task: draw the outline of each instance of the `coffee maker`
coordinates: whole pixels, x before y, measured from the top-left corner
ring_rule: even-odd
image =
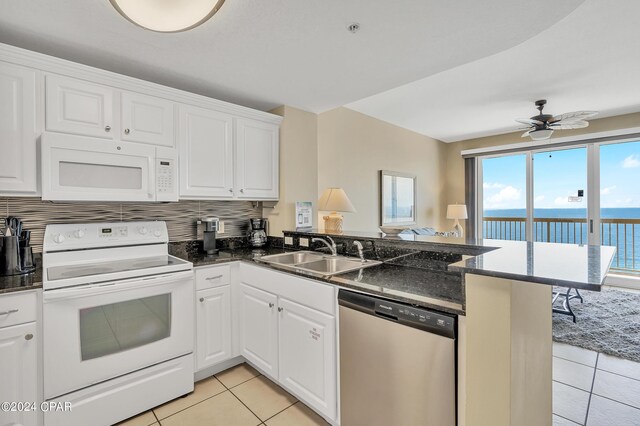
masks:
[[[219,249],[216,248],[216,235],[219,230],[219,218],[212,217],[209,217],[201,219],[201,223],[203,223],[205,228],[203,234],[204,238],[203,247],[204,251],[209,255],[214,255],[218,253]]]
[[[265,246],[267,239],[267,219],[250,219],[251,229],[249,235],[249,240],[252,246],[257,248]]]

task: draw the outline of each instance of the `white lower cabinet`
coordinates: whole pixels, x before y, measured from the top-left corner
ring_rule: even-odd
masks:
[[[336,412],[336,393],[337,383],[336,352],[336,322],[334,317],[288,300],[281,297],[278,302],[279,316],[279,381],[294,392],[308,404],[331,418],[335,418]]]
[[[240,343],[241,355],[308,405],[328,418],[337,419],[337,356],[335,302],[335,289],[327,285],[269,269],[242,263],[240,267],[239,299]]]
[[[240,284],[239,307],[239,335],[241,355],[258,367],[267,375],[276,380],[278,376],[278,349],[277,296],[242,283]]]
[[[224,286],[196,291],[197,332],[196,347],[196,370],[201,370],[231,358],[231,293],[229,284]]]
[[[36,324],[34,321],[29,323],[0,328],[0,402],[23,404],[27,403],[36,405],[35,410],[30,405],[28,411],[21,407],[9,407],[10,410],[0,410],[0,426],[18,425],[25,426],[35,426],[38,422],[39,399],[38,394],[38,382]]]

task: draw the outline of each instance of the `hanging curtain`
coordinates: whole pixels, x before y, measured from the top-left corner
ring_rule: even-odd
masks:
[[[467,207],[468,217],[465,224],[465,233],[467,237],[476,238],[477,221],[476,182],[477,172],[476,174],[477,161],[477,157],[464,158],[465,166],[465,203]]]

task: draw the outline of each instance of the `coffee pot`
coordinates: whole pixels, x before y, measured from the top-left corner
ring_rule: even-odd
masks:
[[[251,229],[249,233],[249,241],[252,247],[262,247],[266,245],[267,239],[267,229],[268,223],[267,219],[261,219],[250,219],[250,223]]]

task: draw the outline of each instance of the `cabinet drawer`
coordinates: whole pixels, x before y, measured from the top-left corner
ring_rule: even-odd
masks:
[[[265,291],[271,292],[303,305],[313,308],[330,315],[335,315],[335,288],[331,285],[303,278],[284,272],[276,271],[267,267],[250,265],[252,264],[240,263],[240,278],[242,282]]]
[[[230,265],[221,265],[223,266],[205,267],[195,269],[196,283],[196,290],[200,290],[210,288],[217,287],[230,284]]]
[[[36,321],[37,317],[37,297],[36,292],[29,292],[25,293],[16,293],[5,295],[0,295],[0,328],[28,322]]]

